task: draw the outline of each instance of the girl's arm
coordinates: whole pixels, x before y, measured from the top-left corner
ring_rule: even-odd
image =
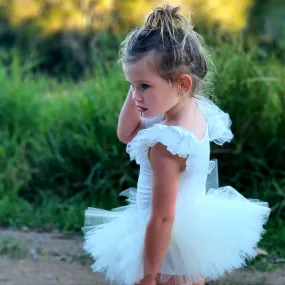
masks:
[[[120,141],[127,144],[129,142],[130,142],[140,129],[142,129],[141,117],[140,113],[135,105],[134,101],[132,99],[132,93],[131,88],[130,88],[126,99],[121,110],[119,117],[118,125],[117,130],[117,135]]]
[[[150,219],[146,230],[144,256],[145,280],[155,280],[160,265],[166,253],[170,241],[173,223],[174,222],[176,206],[176,200],[178,191],[180,170],[184,159],[176,155],[172,155],[163,144],[158,143],[153,147],[151,147],[150,158],[152,169],[152,210]]]

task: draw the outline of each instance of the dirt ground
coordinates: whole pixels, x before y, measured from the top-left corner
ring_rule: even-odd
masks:
[[[101,274],[96,274],[92,272],[90,267],[92,260],[83,252],[82,247],[83,240],[81,236],[70,236],[55,232],[51,233],[28,231],[20,231],[0,229],[0,285],[105,285],[109,284]],[[285,285],[285,265],[274,272],[256,272],[252,270],[246,269],[236,271],[221,280],[206,284],[214,285]]]

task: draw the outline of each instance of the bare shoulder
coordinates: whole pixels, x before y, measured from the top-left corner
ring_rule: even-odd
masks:
[[[160,142],[157,142],[154,146],[149,148],[148,155],[151,164],[162,163],[162,160],[171,160],[174,162],[178,163],[181,161],[181,157],[178,155],[173,155],[168,149],[167,151],[167,146]]]
[[[185,167],[186,159],[177,155],[173,155],[168,149],[167,151],[167,146],[159,142],[152,147],[148,149],[148,158],[152,166],[152,169],[156,171],[161,171],[163,172],[168,168],[173,170],[178,168],[179,172],[183,172],[182,171]]]

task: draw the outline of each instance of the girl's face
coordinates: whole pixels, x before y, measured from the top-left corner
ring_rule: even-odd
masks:
[[[156,72],[157,65],[155,59],[155,52],[151,52],[141,59],[136,61],[123,64],[123,69],[126,79],[131,85],[132,95],[132,99],[138,106],[147,109],[142,111],[143,110],[138,109],[139,112],[142,112],[144,117],[149,118],[165,113],[171,109],[179,102],[179,98],[176,86],[173,84],[170,85],[166,80],[159,76]]]

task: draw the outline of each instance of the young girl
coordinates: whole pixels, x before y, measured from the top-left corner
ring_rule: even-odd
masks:
[[[127,196],[128,205],[108,211],[96,208],[88,208],[85,213],[86,219],[84,249],[97,260],[92,267],[93,271],[104,272],[107,278],[112,284],[129,285],[137,284],[142,285],[203,285],[205,278],[216,279],[225,273],[244,265],[246,258],[255,257],[255,249],[264,231],[263,226],[267,220],[270,212],[267,203],[245,198],[230,186],[206,190],[206,181],[209,170],[210,142],[221,145],[225,142],[230,142],[233,137],[230,127],[231,121],[228,114],[219,109],[213,102],[201,95],[202,86],[209,67],[207,57],[199,37],[185,18],[179,14],[179,8],[167,6],[155,9],[146,19],[143,27],[133,30],[122,44],[120,58],[125,76],[131,87],[121,111],[118,126],[118,138],[127,145],[127,150],[131,159],[140,165],[140,172],[136,189],[128,189],[120,194]]]

